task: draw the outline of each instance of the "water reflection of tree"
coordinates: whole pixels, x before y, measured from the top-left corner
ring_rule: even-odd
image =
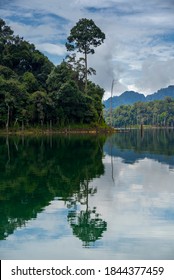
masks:
[[[112,135],[108,141],[108,142],[110,146],[112,142],[112,148],[117,147],[121,150],[132,150],[138,153],[150,152],[154,154],[174,155],[174,144],[173,146],[174,130],[172,129],[154,129],[152,130],[144,130],[143,133],[143,137],[141,137],[141,131],[139,130],[133,130],[128,133],[119,133]],[[108,146],[108,150],[109,152],[109,148]]]
[[[2,137],[0,139],[0,223],[0,239],[4,239],[18,227],[24,226],[28,220],[36,218],[38,213],[42,211],[55,197],[61,197],[64,201],[68,201],[75,193],[79,193],[81,186],[81,182],[86,181],[86,170],[87,170],[89,180],[104,174],[104,167],[102,162],[103,150],[102,148],[105,141],[105,137],[93,137],[87,136],[75,137],[57,137],[31,138],[9,137],[8,141]],[[9,150],[10,152],[10,161],[9,158]]]
[[[94,242],[102,237],[104,231],[106,231],[107,227],[107,223],[100,218],[100,214],[97,213],[97,211],[96,207],[91,208],[90,210],[89,203],[89,195],[94,195],[97,191],[97,189],[89,186],[90,181],[87,179],[82,183],[81,184],[79,193],[75,194],[68,205],[70,209],[69,213],[68,214],[68,221],[72,227],[73,233],[76,236],[83,242],[83,246],[87,247],[94,243]],[[79,208],[77,206],[79,202],[81,208],[81,205],[85,205],[85,209],[84,210],[78,209]]]

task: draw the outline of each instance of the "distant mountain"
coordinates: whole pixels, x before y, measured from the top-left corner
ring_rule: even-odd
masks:
[[[114,96],[112,99],[112,108],[115,108],[120,106],[121,105],[131,105],[137,102],[147,102],[155,100],[162,100],[166,98],[164,97],[169,97],[174,98],[174,85],[171,85],[166,88],[163,88],[154,93],[149,95],[145,97],[144,94],[132,91],[126,91],[119,96]],[[109,109],[111,105],[111,98],[108,99],[103,102],[104,106],[105,104],[105,109]]]
[[[165,97],[168,97],[166,96],[173,98],[174,98],[174,85],[171,85],[166,88],[163,88],[159,90],[153,94],[146,96],[146,101],[149,102],[147,101],[160,100],[165,99]]]

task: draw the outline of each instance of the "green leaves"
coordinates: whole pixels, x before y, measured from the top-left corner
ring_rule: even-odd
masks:
[[[80,52],[89,54],[90,53],[94,54],[94,50],[93,47],[97,47],[103,43],[105,38],[105,34],[101,31],[99,27],[96,26],[93,20],[85,19],[87,18],[83,18],[78,21],[78,22],[71,30],[70,35],[67,39],[68,41],[66,45],[68,51],[73,51],[76,49]]]
[[[34,73],[29,72],[25,72],[22,78],[23,83],[25,84],[26,90],[30,93],[31,93],[39,89],[39,84],[37,80],[33,74]]]
[[[18,36],[13,35],[13,31],[6,25],[4,21],[0,19],[0,126],[4,128],[7,122],[10,128],[17,125],[23,127],[33,125],[43,125],[48,126],[48,122],[52,125],[68,125],[72,123],[83,124],[99,123],[102,115],[102,105],[101,101],[103,94],[103,89],[87,81],[87,75],[95,74],[95,70],[91,67],[87,68],[87,54],[94,53],[94,48],[100,45],[103,41],[105,36],[92,20],[82,19],[77,24],[71,31],[67,44],[69,50],[79,51],[84,53],[85,57],[76,58],[75,52],[59,65],[55,67],[40,51],[36,50],[35,46],[27,42]]]
[[[164,126],[169,126],[173,127],[174,123],[174,100],[167,96],[165,100],[158,100],[150,102],[138,102],[132,105],[123,105],[118,107],[114,110],[113,111],[113,123],[115,127],[124,127],[134,125],[139,125],[141,124],[161,127]],[[109,122],[110,124],[110,110],[108,110],[105,114],[105,118],[108,124]]]
[[[70,36],[67,38],[66,47],[68,51],[73,52],[71,51],[76,51],[84,54],[84,69],[83,69],[85,80],[85,93],[87,90],[87,78],[88,74],[96,73],[94,69],[89,69],[88,71],[87,60],[87,55],[89,54],[93,54],[95,53],[94,48],[98,47],[99,46],[103,43],[105,38],[105,34],[101,31],[99,27],[96,26],[93,20],[85,19],[87,18],[81,18],[77,23],[71,30],[70,32]]]

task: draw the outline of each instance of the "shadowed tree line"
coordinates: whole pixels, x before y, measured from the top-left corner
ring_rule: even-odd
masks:
[[[173,98],[169,97],[166,97],[165,100],[157,100],[149,102],[138,102],[133,105],[122,105],[117,108],[113,110],[112,119],[112,123],[114,127],[128,127],[142,124],[147,125],[149,125],[159,127],[173,127],[174,125],[174,102]],[[105,111],[105,118],[107,123],[110,124],[111,121],[110,118],[111,117],[110,110],[106,110],[108,111]]]

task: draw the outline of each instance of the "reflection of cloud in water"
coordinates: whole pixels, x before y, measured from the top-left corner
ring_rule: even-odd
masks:
[[[72,230],[67,221],[68,210],[64,202],[59,200],[54,200],[38,216],[36,220],[32,220],[27,223],[26,228],[16,230],[14,234],[9,236],[6,241],[6,245],[2,247],[1,254],[2,258],[29,259],[33,259],[33,246],[35,249],[34,258],[39,259],[126,259],[173,259],[174,255],[174,191],[173,187],[174,175],[170,170],[168,166],[146,158],[144,160],[138,161],[133,165],[124,163],[121,158],[114,158],[113,163],[113,168],[114,182],[111,176],[111,159],[108,155],[103,160],[105,167],[105,174],[98,178],[90,182],[90,187],[97,187],[97,193],[93,196],[89,196],[89,204],[90,208],[96,207],[101,216],[107,223],[107,231],[103,232],[103,238],[96,242],[93,247],[88,249],[82,248],[81,240],[72,235]],[[11,246],[11,251],[5,250],[5,246]]]
[[[131,188],[135,185],[137,185],[145,190],[155,192],[153,191],[164,192],[174,192],[174,188],[173,184],[174,180],[174,174],[169,167],[169,165],[160,163],[151,159],[146,158],[135,162],[134,164],[127,164],[123,162],[122,158],[113,158],[114,165],[113,163],[113,169],[115,185],[119,187],[127,187]],[[106,155],[104,159],[105,166],[105,170],[109,169],[108,170],[108,176],[110,175],[109,173],[111,170],[111,157]],[[106,178],[106,173],[104,177]],[[112,178],[108,178],[109,180]]]
[[[174,189],[173,184],[174,178],[174,174],[170,171],[169,166],[146,158],[141,161],[137,161],[134,165],[130,164],[126,164],[119,158],[114,158],[113,165],[114,182],[112,182],[112,187],[110,187],[111,183],[111,158],[107,155],[104,160],[106,172],[102,179],[95,180],[93,184],[99,185],[98,192],[98,196],[91,198],[91,203],[97,204],[97,200],[103,202],[99,204],[98,209],[101,213],[108,224],[108,230],[105,235],[105,241],[108,246],[112,244],[113,248],[121,254],[120,250],[124,250],[124,254],[129,258],[149,257],[154,258],[170,258],[174,257],[174,247],[169,243],[174,241]],[[137,252],[141,248],[144,252]],[[153,247],[156,253],[151,250]],[[155,243],[156,245],[158,249],[155,249]],[[134,253],[130,253],[132,249]]]

